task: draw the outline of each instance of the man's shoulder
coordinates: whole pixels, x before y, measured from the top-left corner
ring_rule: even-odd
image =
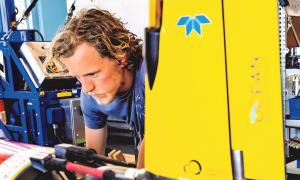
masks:
[[[136,76],[144,76],[146,73],[146,61],[143,59],[141,59],[139,65],[136,70]]]
[[[135,81],[133,95],[133,104],[135,104],[135,106],[139,106],[144,107],[144,103],[145,89],[145,80],[146,68],[146,64],[143,60],[139,67],[139,69],[137,69]]]
[[[135,88],[137,87],[141,87],[142,84],[142,86],[144,85],[144,81],[146,73],[146,64],[145,60],[142,59],[139,66],[138,67],[135,73]]]

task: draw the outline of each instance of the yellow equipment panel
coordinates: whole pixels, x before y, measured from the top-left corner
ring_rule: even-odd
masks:
[[[243,151],[244,157],[244,172],[246,178],[255,179],[266,179],[270,180],[285,179],[284,159],[283,126],[281,93],[280,74],[279,30],[278,15],[278,2],[273,0],[266,0],[262,1],[256,0],[239,2],[234,0],[224,0],[225,32],[227,61],[228,83],[229,93],[231,137],[232,149]]]
[[[163,0],[163,18],[160,36],[159,59],[157,74],[153,89],[151,91],[146,86],[146,110],[145,143],[145,165],[148,170],[158,174],[170,177],[187,177],[191,179],[212,179],[221,180],[232,179],[232,175],[230,149],[230,143],[227,98],[224,44],[222,10],[222,1],[216,0],[188,1],[172,0]],[[211,22],[201,25],[202,34],[197,33],[197,28],[194,24],[192,31],[187,35],[187,26],[177,26],[180,19],[184,16],[189,16],[191,21],[196,21],[196,15],[202,15],[207,17]],[[198,167],[196,161],[201,165],[201,170],[199,174]]]

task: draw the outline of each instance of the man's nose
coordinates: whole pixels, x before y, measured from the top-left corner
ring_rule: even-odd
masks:
[[[95,87],[93,81],[86,77],[82,77],[81,79],[80,77],[80,81],[82,86],[82,90],[86,93],[92,92],[93,91]]]

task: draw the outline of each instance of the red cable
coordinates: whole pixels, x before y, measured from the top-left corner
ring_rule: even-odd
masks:
[[[105,171],[94,168],[92,168],[87,166],[76,164],[71,162],[67,162],[66,166],[66,170],[74,172],[82,173],[83,174],[87,174],[93,176],[98,177],[102,179],[103,179],[103,176],[104,172]]]

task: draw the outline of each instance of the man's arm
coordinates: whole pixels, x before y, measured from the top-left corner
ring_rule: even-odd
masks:
[[[106,154],[105,153],[105,149],[107,133],[107,126],[102,127],[104,128],[98,129],[90,129],[92,128],[85,127],[85,134],[86,144],[86,148],[91,148],[95,150],[96,150],[97,154],[102,155]]]

